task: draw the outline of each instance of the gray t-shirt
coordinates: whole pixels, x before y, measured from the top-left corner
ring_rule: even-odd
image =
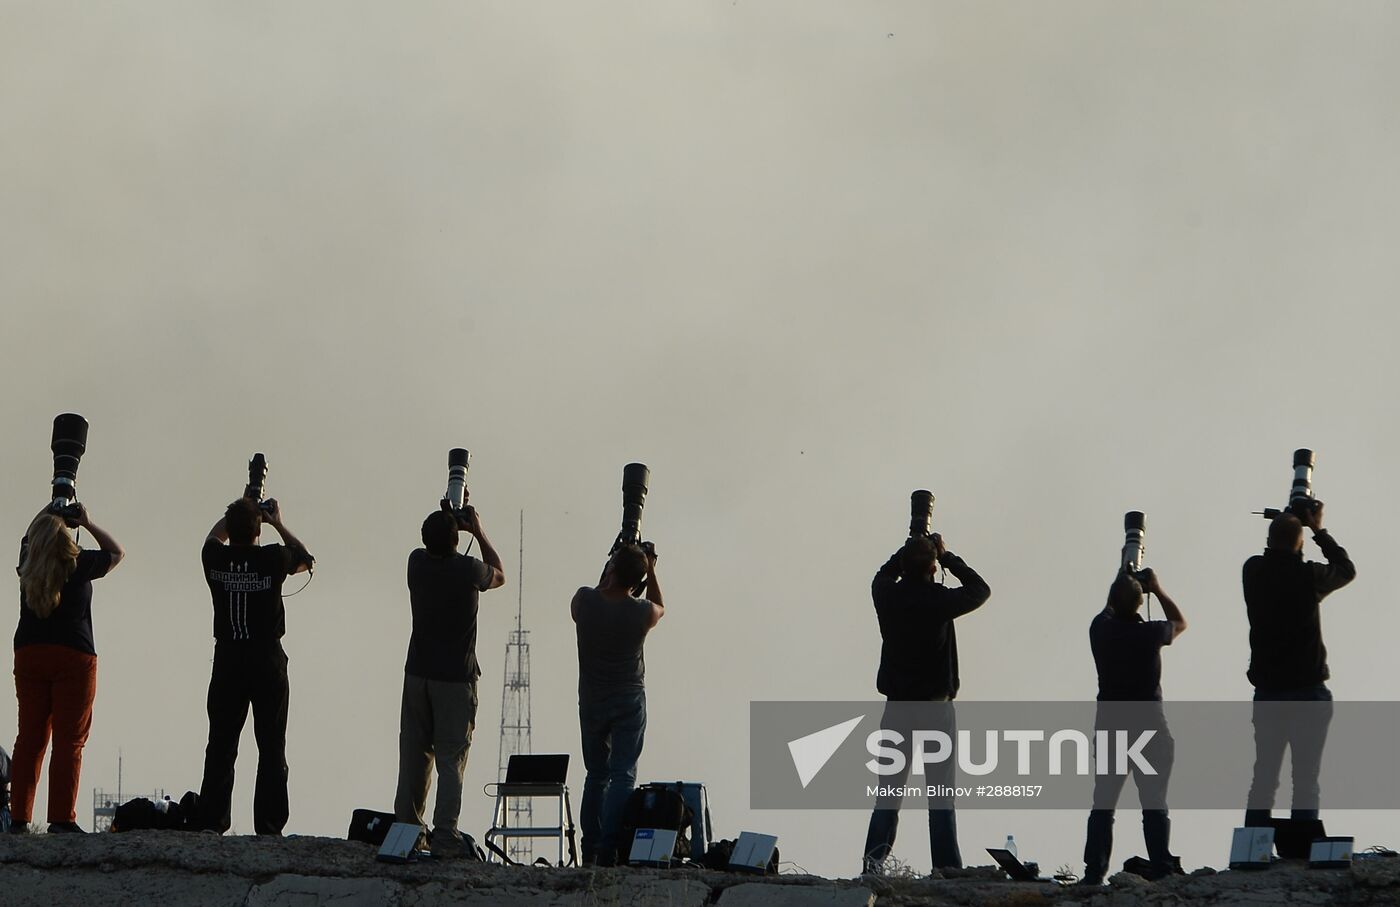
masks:
[[[620,600],[606,598],[593,588],[582,588],[579,593],[575,618],[580,672],[579,693],[581,699],[598,699],[617,693],[644,689],[645,670],[643,644],[651,625],[653,606],[651,602],[633,597]]]

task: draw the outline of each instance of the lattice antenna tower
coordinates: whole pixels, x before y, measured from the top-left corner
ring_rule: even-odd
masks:
[[[505,651],[498,764],[498,780],[504,781],[510,755],[531,753],[531,712],[529,631],[523,630],[523,509],[520,515],[519,569],[517,573],[518,606],[516,628],[509,633]],[[533,825],[531,800],[527,797],[510,799],[510,826],[524,827]],[[525,865],[533,861],[533,841],[528,838],[512,838],[507,840],[507,851],[512,860]]]

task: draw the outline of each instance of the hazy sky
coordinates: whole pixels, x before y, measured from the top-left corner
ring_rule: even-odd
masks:
[[[1361,578],[1327,602],[1324,622],[1338,699],[1395,699],[1393,653],[1400,626],[1387,580],[1400,492],[1394,465],[1400,161],[1400,7],[1385,3],[875,3],[757,0],[682,3],[0,2],[0,425],[5,425],[0,512],[15,544],[48,491],[52,415],[80,411],[93,426],[78,485],[96,520],[126,544],[129,559],[94,591],[99,689],[78,817],[87,826],[92,787],[115,787],[118,748],[125,754],[125,791],[199,787],[212,619],[197,552],[208,528],[243,487],[249,454],[263,449],[288,522],[319,558],[315,582],[289,604],[291,833],[343,835],[353,807],[391,808],[408,607],[403,563],[444,486],[447,448],[470,448],[472,499],[506,561],[508,586],[482,596],[480,720],[468,770],[463,828],[484,831],[496,766],[502,654],[518,591],[517,514],[525,510],[524,612],[533,643],[535,749],[571,752],[575,807],[582,786],[570,593],[595,579],[619,521],[621,465],[639,459],[653,469],[644,529],[657,543],[669,612],[648,643],[649,728],[640,778],[707,781],[718,833],[776,832],[784,858],[826,875],[856,871],[867,814],[749,811],[747,733],[750,699],[873,699],[879,640],[867,583],[905,534],[909,491],[933,489],[937,529],[992,585],[992,601],[959,624],[964,699],[1084,699],[1095,693],[1086,631],[1116,567],[1124,510],[1148,512],[1148,555],[1192,625],[1163,659],[1169,699],[1247,699],[1247,637],[1238,566],[1263,544],[1265,523],[1249,511],[1285,502],[1293,447],[1317,449],[1316,489]],[[959,821],[968,860],[1015,832],[1024,856],[1081,868],[1083,813],[964,812]],[[1190,865],[1224,864],[1236,812],[1175,814],[1176,848]],[[1332,815],[1332,830],[1395,845],[1394,813]],[[248,833],[255,754],[249,722],[235,799],[235,827]],[[928,868],[926,823],[908,812],[896,855]],[[1123,814],[1114,864],[1143,849],[1135,816]],[[0,740],[13,741],[14,711],[0,708]]]

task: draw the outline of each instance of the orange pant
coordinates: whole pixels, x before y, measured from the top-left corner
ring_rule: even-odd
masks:
[[[18,732],[12,756],[12,816],[16,822],[30,822],[43,758],[52,734],[53,750],[49,771],[48,823],[75,822],[82,753],[90,730],[96,686],[97,657],[62,645],[34,644],[15,649],[14,670],[18,703]]]

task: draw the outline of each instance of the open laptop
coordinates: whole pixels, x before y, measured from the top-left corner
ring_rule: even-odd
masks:
[[[1036,881],[1038,877],[1038,867],[1034,869],[1024,864],[1010,850],[995,848],[987,848],[988,853],[998,865],[1005,872],[1015,881]]]
[[[676,830],[644,828],[638,828],[635,832],[627,863],[636,866],[667,867],[671,865],[677,838]]]
[[[569,754],[517,754],[510,756],[504,781],[507,784],[565,784],[567,777]]]
[[[776,848],[777,836],[744,831],[739,835],[727,866],[730,871],[759,873],[766,873]]]

